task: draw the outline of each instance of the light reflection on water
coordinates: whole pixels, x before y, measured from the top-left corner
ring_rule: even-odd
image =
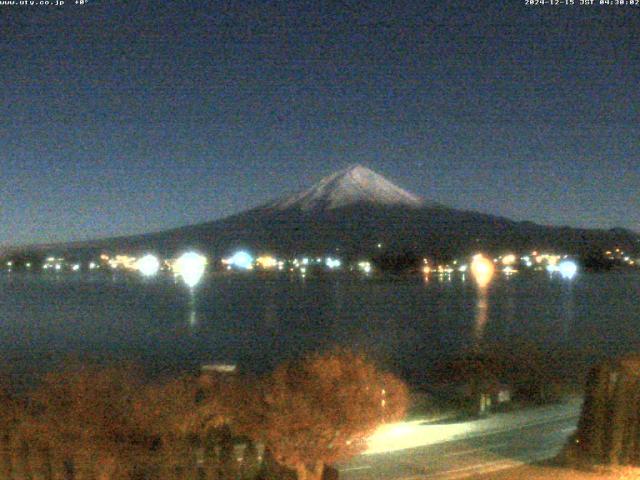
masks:
[[[489,309],[488,292],[488,287],[479,287],[477,290],[476,315],[475,319],[474,332],[475,339],[478,344],[482,341],[486,324],[488,320]]]
[[[512,326],[515,320],[516,310],[515,296],[514,287],[514,282],[512,281],[510,276],[506,276],[504,284],[505,294],[504,319],[504,327],[505,335],[509,336]]]
[[[574,300],[573,281],[565,281],[562,286],[563,292],[563,308],[564,314],[562,317],[562,339],[565,343],[570,341],[570,331],[574,322]]]
[[[196,328],[198,324],[198,310],[196,298],[196,293],[193,288],[189,288],[188,293],[187,318],[187,322],[188,326],[192,329]]]
[[[613,355],[640,348],[640,274],[581,274],[570,283],[542,275],[497,276],[484,292],[458,275],[449,280],[432,277],[427,283],[421,278],[395,281],[357,280],[342,278],[292,280],[246,277],[209,278],[191,292],[169,279],[146,281],[118,276],[58,276],[42,277],[14,274],[0,277],[0,348],[4,358],[36,368],[43,359],[71,353],[98,355],[103,358],[135,360],[158,370],[189,368],[214,361],[236,362],[255,371],[267,370],[285,358],[307,351],[341,344],[367,350],[392,368],[421,372],[436,357],[491,344],[508,345],[525,339],[545,349],[573,349],[593,355]]]

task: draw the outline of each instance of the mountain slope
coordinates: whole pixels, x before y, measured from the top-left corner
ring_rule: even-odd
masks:
[[[462,211],[424,200],[396,186],[378,174],[360,166],[353,166],[325,178],[307,190],[220,220],[154,233],[41,248],[50,252],[72,252],[77,256],[94,255],[101,251],[141,253],[151,251],[167,256],[174,255],[188,248],[194,248],[213,256],[227,255],[238,248],[251,249],[254,253],[269,252],[284,255],[336,253],[346,257],[370,256],[380,254],[381,249],[396,251],[409,249],[420,254],[441,257],[475,252],[479,250],[501,252],[509,250],[522,251],[534,249],[547,249],[576,254],[619,247],[626,251],[640,253],[640,236],[625,229],[593,230],[539,225],[476,212]]]

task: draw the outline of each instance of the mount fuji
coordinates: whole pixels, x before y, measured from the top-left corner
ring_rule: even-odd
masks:
[[[596,249],[602,250],[617,246],[631,252],[640,252],[640,235],[623,229],[599,230],[538,225],[477,212],[459,210],[425,200],[401,188],[366,167],[355,165],[324,178],[309,189],[219,220],[155,233],[46,247],[50,252],[75,253],[79,258],[103,251],[139,253],[153,251],[168,257],[191,247],[216,257],[228,254],[241,247],[255,253],[268,252],[281,255],[316,254],[337,254],[347,258],[378,255],[383,251],[412,251],[417,254],[443,258],[482,250],[494,252],[546,249],[576,254],[584,254]]]
[[[402,206],[410,208],[419,208],[427,205],[421,198],[406,191],[392,183],[385,178],[365,167],[358,165],[354,165],[322,179],[314,186],[307,190],[279,200],[267,205],[267,209],[280,210],[298,209],[305,211],[332,210],[355,205]]]

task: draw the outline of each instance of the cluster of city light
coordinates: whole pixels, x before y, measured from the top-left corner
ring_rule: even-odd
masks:
[[[496,269],[494,263],[500,261],[502,257],[494,259],[493,262],[489,259],[480,254],[478,254],[472,257],[471,263],[462,263],[455,259],[451,264],[441,264],[432,267],[427,259],[423,259],[422,272],[426,278],[432,273],[436,274],[441,278],[445,278],[450,280],[453,273],[457,272],[462,274],[462,279],[464,279],[468,271],[470,271],[474,279],[483,285],[489,282],[485,280],[491,277]],[[506,274],[514,273],[516,270],[509,266],[502,269]],[[507,259],[507,263],[511,263],[511,259]]]
[[[372,266],[370,262],[366,261],[361,261],[359,262],[358,263],[358,270],[365,274],[370,274],[372,270]]]
[[[262,254],[255,259],[248,253],[244,251],[238,251],[230,257],[222,259],[222,264],[229,270],[253,270],[255,267],[262,271],[273,270],[283,271],[286,269],[290,272],[298,271],[304,276],[311,269],[325,268],[329,270],[336,270],[342,268],[343,264],[342,260],[331,256],[325,257],[299,257],[288,260],[279,259],[269,254]]]
[[[567,255],[534,251],[521,255],[510,253],[488,258],[479,254],[472,257],[472,262],[466,263],[466,259],[460,259],[447,263],[431,265],[425,257],[421,266],[421,272],[427,277],[432,274],[436,274],[441,278],[451,279],[454,272],[460,273],[463,280],[468,271],[480,286],[487,284],[495,272],[500,272],[508,276],[517,273],[519,268],[541,271],[546,269],[552,276],[557,274],[566,279],[571,279],[577,274],[578,268],[575,262],[569,259]],[[337,257],[331,256],[307,256],[290,259],[280,259],[265,252],[254,258],[248,251],[241,250],[234,253],[231,257],[222,259],[222,264],[229,270],[246,270],[299,272],[303,277],[308,273],[314,273],[321,269],[332,271],[337,269],[366,274],[370,274],[373,270],[372,262],[363,260],[347,264]],[[117,254],[113,256],[103,253],[99,258],[84,265],[84,269],[92,270],[107,266],[114,270],[135,271],[147,277],[155,276],[161,270],[174,271],[177,276],[181,276],[185,258],[163,260],[149,253],[139,258],[124,254]],[[79,272],[83,270],[83,264],[70,262],[62,257],[52,256],[46,258],[41,267],[44,270]],[[640,264],[640,259],[634,260],[631,256],[620,249],[604,251],[606,258],[613,259],[632,265]],[[5,260],[4,264],[10,272],[15,266],[13,260]],[[199,267],[193,271],[205,271],[201,261],[197,261]],[[32,263],[28,262],[23,266],[31,269]],[[199,275],[185,274],[191,279]],[[206,258],[198,256],[206,262]]]
[[[547,264],[546,270],[552,275],[555,273],[559,273],[562,278],[570,280],[570,279],[574,278],[577,273],[578,268],[576,263],[571,260],[564,260],[558,264]]]
[[[614,251],[608,250],[605,253],[607,259],[612,260],[616,260],[620,262],[625,263],[631,266],[635,266],[640,265],[640,258],[633,259],[630,255],[619,248],[615,248]]]
[[[558,265],[559,261],[560,261],[561,257],[560,255],[548,254],[539,254],[534,256],[534,259],[537,264],[556,265]]]
[[[279,262],[275,257],[268,255],[262,255],[257,258],[255,263],[259,267],[266,270],[274,269],[279,266]]]
[[[48,261],[43,264],[42,267],[43,270],[53,270],[57,272],[60,272],[64,270],[69,270],[73,272],[81,272],[81,264],[77,263],[69,264],[62,259],[58,258],[53,261]],[[27,262],[24,266],[28,269],[32,268],[32,262]]]
[[[112,269],[115,269],[131,271],[137,271],[137,258],[132,256],[126,255],[117,255],[111,258],[108,258],[107,262]]]
[[[294,258],[291,263],[293,267],[294,268],[289,270],[293,272],[293,269],[300,269],[300,268],[308,266],[310,263],[310,259],[307,257],[304,257],[300,258]]]
[[[57,272],[60,272],[66,264],[65,258],[59,257],[55,257],[51,256],[46,258],[44,263],[42,266],[43,270],[53,270]]]
[[[453,261],[452,265],[446,264],[442,264],[434,266],[433,267],[429,264],[427,259],[423,259],[423,265],[421,270],[425,277],[428,277],[432,273],[436,274],[441,277],[446,276],[447,280],[451,278],[451,274],[457,271],[458,272],[464,274],[468,271],[469,265],[465,263],[459,264],[457,260]]]
[[[334,258],[330,257],[327,257],[325,261],[326,266],[331,270],[336,269],[341,267],[342,263],[339,259]]]

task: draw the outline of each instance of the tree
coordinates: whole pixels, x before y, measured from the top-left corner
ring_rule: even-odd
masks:
[[[197,442],[203,429],[202,422],[197,412],[197,402],[198,386],[194,378],[184,376],[161,383],[146,385],[139,391],[133,404],[131,414],[137,428],[148,437],[147,446],[159,478],[174,479],[183,478],[183,474],[187,473],[195,478]]]
[[[15,446],[17,442],[16,432],[24,410],[24,402],[17,397],[14,390],[4,378],[0,382],[0,450],[1,454],[0,461],[0,478],[4,478],[9,479],[13,478],[15,460],[14,456]]]
[[[580,462],[640,466],[640,355],[630,355],[615,361],[605,362],[592,368],[588,376],[586,384],[585,398],[576,434],[569,446],[567,454],[569,458],[575,458]]]
[[[601,249],[592,249],[585,253],[581,259],[583,265],[586,270],[593,271],[611,270],[613,267],[622,265],[620,261],[609,258]]]
[[[408,399],[407,387],[393,375],[379,371],[374,364],[362,355],[344,350],[334,350],[324,354],[312,354],[301,359],[284,363],[263,381],[254,408],[245,409],[244,417],[236,419],[236,426],[257,441],[261,441],[279,463],[295,471],[299,480],[321,480],[325,464],[330,464],[348,459],[366,449],[366,440],[382,422],[397,420],[405,415]]]
[[[199,380],[199,403],[197,412],[204,429],[204,452],[215,459],[215,477],[221,480],[234,479],[245,474],[250,476],[258,470],[258,465],[252,464],[258,462],[257,453],[253,451],[255,445],[246,438],[237,438],[238,430],[235,425],[238,420],[248,418],[246,412],[256,412],[256,398],[254,388],[258,383],[255,379],[222,373],[208,373],[202,375]],[[245,452],[242,465],[238,464],[235,454],[235,446],[238,441],[245,443]]]
[[[41,384],[29,397],[28,406],[19,426],[19,432],[22,442],[20,449],[24,451],[23,458],[38,457],[38,467],[45,479],[52,479],[60,471],[64,472],[63,478],[70,479],[87,476],[103,480],[114,478],[128,478],[132,467],[131,460],[141,458],[145,448],[146,435],[136,425],[132,417],[133,401],[140,387],[135,379],[139,377],[131,368],[111,368],[101,369],[91,366],[83,366],[45,375]],[[21,470],[32,467],[19,459],[18,465]]]
[[[408,250],[405,250],[400,253],[387,252],[372,259],[377,268],[384,272],[388,272],[397,274],[415,272],[419,270],[421,263],[421,257],[412,251]]]

